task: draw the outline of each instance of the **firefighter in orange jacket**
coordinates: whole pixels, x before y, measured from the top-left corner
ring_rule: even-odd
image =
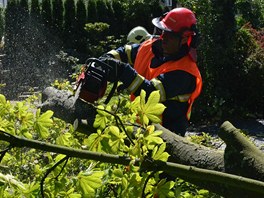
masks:
[[[122,87],[130,91],[132,95],[137,96],[140,94],[140,90],[144,89],[148,95],[155,90],[159,90],[161,97],[160,101],[167,107],[162,116],[162,125],[171,131],[184,136],[189,123],[192,105],[194,101],[200,94],[202,86],[202,79],[196,63],[196,50],[197,40],[196,19],[194,13],[190,10],[186,8],[175,8],[161,17],[155,18],[151,21],[155,26],[163,32],[159,37],[154,37],[140,44],[127,45],[111,51],[101,57],[102,60],[112,66],[108,79],[109,83],[118,80],[122,82]]]

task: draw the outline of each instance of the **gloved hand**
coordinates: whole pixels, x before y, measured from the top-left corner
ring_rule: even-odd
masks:
[[[108,73],[107,80],[110,82],[115,82],[119,80],[119,78],[123,71],[126,66],[126,63],[120,61],[116,59],[108,57],[102,57],[104,58],[100,58],[100,60],[108,65],[107,68],[108,66],[107,70],[108,68]]]

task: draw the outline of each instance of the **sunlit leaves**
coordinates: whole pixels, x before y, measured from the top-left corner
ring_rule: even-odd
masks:
[[[0,94],[0,104],[5,104],[6,103],[6,99],[4,95]]]
[[[40,110],[39,108],[36,114],[36,116],[35,127],[34,125],[35,130],[39,133],[42,138],[47,138],[49,135],[49,130],[53,123],[52,119],[50,118],[53,116],[53,112],[49,110],[42,114],[40,114]]]
[[[97,188],[101,187],[103,183],[102,182],[102,178],[104,174],[104,172],[100,171],[97,171],[93,172],[84,173],[86,172],[80,172],[78,176],[78,184],[80,187],[84,195],[84,197],[94,197],[95,192]]]
[[[160,97],[158,91],[153,92],[148,97],[143,90],[140,95],[132,103],[125,98],[118,100],[113,100],[107,105],[99,103],[96,107],[97,113],[94,125],[98,130],[90,135],[84,134],[76,133],[71,125],[57,118],[53,118],[53,111],[47,111],[42,113],[38,109],[34,115],[26,106],[24,102],[19,102],[11,106],[0,94],[0,112],[6,112],[0,118],[0,128],[6,130],[11,127],[15,134],[23,135],[28,138],[37,138],[44,139],[50,143],[54,143],[65,146],[80,149],[85,149],[96,152],[116,154],[122,156],[128,157],[132,160],[128,166],[104,163],[94,163],[90,167],[91,161],[75,158],[70,158],[60,164],[49,174],[44,183],[44,197],[68,197],[72,198],[89,197],[99,197],[107,192],[110,197],[141,197],[144,189],[145,197],[170,197],[174,195],[171,186],[174,184],[170,182],[160,182],[158,175],[147,179],[151,172],[139,172],[140,167],[133,162],[144,159],[146,156],[150,157],[154,160],[164,161],[168,160],[169,155],[166,151],[166,145],[160,136],[163,131],[157,131],[152,123],[160,122],[160,116],[165,108],[159,101]],[[31,148],[24,153],[18,153],[16,149],[12,154],[7,153],[2,161],[3,165],[7,167],[11,167],[17,172],[21,172],[21,177],[32,179],[32,175],[34,175],[35,182],[21,183],[24,190],[12,185],[12,189],[17,193],[17,197],[22,196],[39,195],[39,183],[46,171],[61,160],[65,158],[65,155],[47,152],[40,153]],[[10,164],[19,159],[22,154],[22,161],[18,165]],[[129,142],[127,135],[132,139],[133,143]]]
[[[25,186],[22,182],[18,181],[15,177],[9,174],[5,175],[1,173],[0,174],[0,183],[5,184],[9,185],[7,186],[18,188],[20,190],[25,190]]]
[[[158,160],[166,162],[168,159],[169,155],[166,151],[165,153],[166,145],[166,143],[163,143],[159,146],[155,146],[152,152],[152,157],[154,160]]]
[[[70,140],[72,136],[71,134],[67,132],[68,133],[61,134],[61,135],[57,137],[56,142],[57,144],[67,146],[71,146],[71,142]]]
[[[9,113],[7,112],[9,111],[11,106],[9,101],[7,101],[4,95],[0,94],[0,115],[3,116],[4,116],[5,113]]]
[[[72,188],[66,192],[64,191],[60,192],[59,195],[60,197],[71,198],[82,198],[82,195],[79,193],[77,193],[75,192],[75,188],[74,187]]]
[[[112,151],[114,152],[112,153],[117,153],[120,148],[122,148],[126,145],[124,145],[124,140],[126,137],[126,135],[124,133],[120,132],[119,128],[115,126],[110,126],[109,128],[111,136],[111,139],[109,141],[109,146],[110,146]]]
[[[21,102],[17,102],[14,108],[15,110],[16,117],[20,120],[22,120],[26,115],[27,113],[28,115],[28,107]],[[33,117],[32,115],[31,119]]]
[[[173,191],[172,190],[173,186],[174,187],[175,182],[171,181],[166,182],[166,179],[161,179],[158,183],[156,187],[155,186],[154,195],[156,195],[156,197],[163,198],[174,198],[175,196]]]
[[[160,99],[160,96],[159,91],[153,91],[149,96],[147,102],[146,101],[146,92],[143,90],[141,90],[140,96],[137,97],[133,103],[132,101],[132,105],[134,105],[133,109],[136,109],[140,115],[140,120],[142,124],[147,125],[148,125],[150,120],[151,121],[154,123],[160,123],[161,121],[161,115],[165,109],[165,107],[163,104],[159,103]]]
[[[32,133],[31,135],[28,129],[31,129],[33,125],[34,121],[34,115],[33,113],[29,111],[29,107],[27,106],[22,102],[17,102],[15,106],[14,107],[14,113],[16,118],[20,125],[21,126],[17,127],[23,135],[24,136],[27,138],[32,139]]]
[[[103,129],[105,128],[108,121],[111,116],[110,114],[105,111],[110,111],[111,106],[107,106],[106,109],[103,105],[99,105],[97,108],[98,115],[97,113],[93,126],[94,128],[98,128]]]
[[[13,135],[15,135],[14,124],[6,119],[4,119],[1,115],[0,117],[0,130],[2,130],[9,133]]]
[[[38,195],[39,187],[40,187],[39,183],[33,182],[32,183],[26,184],[25,185],[25,190],[23,190],[23,195],[24,193],[25,197],[33,197],[33,195],[37,196]]]
[[[103,146],[106,141],[107,143],[109,138],[108,135],[104,134],[99,130],[98,129],[97,133],[94,133],[90,135],[87,139],[84,139],[84,145],[87,145],[89,150],[92,151],[103,152],[104,149]]]
[[[163,141],[161,137],[160,136],[162,133],[162,131],[155,131],[155,127],[153,125],[149,125],[151,126],[148,126],[144,135],[145,138],[144,139],[146,142],[147,147],[152,150],[153,149],[155,145],[163,143]]]

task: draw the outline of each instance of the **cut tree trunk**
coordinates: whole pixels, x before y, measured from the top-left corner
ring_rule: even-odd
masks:
[[[239,129],[235,128],[230,122],[226,121],[222,125],[219,130],[219,137],[226,143],[226,147],[224,151],[206,147],[190,142],[185,138],[175,134],[160,125],[155,125],[156,129],[164,131],[161,136],[166,143],[167,147],[167,151],[170,155],[169,161],[190,166],[211,170],[233,174],[261,181],[264,181],[264,153],[257,148],[250,140],[241,134]],[[96,112],[93,106],[75,98],[70,92],[62,91],[49,87],[43,91],[43,99],[44,101],[41,107],[43,111],[50,110],[54,111],[54,116],[62,119],[70,123],[79,120],[78,131],[82,131],[82,124],[81,120],[85,120],[91,127]],[[225,197],[259,197],[259,194],[248,194],[248,192],[235,188],[229,189],[222,185],[214,183],[202,182],[202,178],[196,180],[192,178],[191,181],[186,177],[181,177],[185,180],[198,185]],[[85,133],[90,133],[95,131],[92,127],[88,128],[85,125]]]

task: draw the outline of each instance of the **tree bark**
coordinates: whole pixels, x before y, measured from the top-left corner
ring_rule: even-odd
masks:
[[[226,144],[226,150],[222,151],[195,144],[189,141],[185,138],[175,134],[162,126],[157,124],[155,126],[157,130],[162,130],[163,132],[161,136],[167,145],[167,151],[170,155],[169,161],[172,162],[195,167],[227,173],[231,173],[236,175],[258,180],[260,181],[264,181],[264,153],[255,146],[245,137],[241,134],[239,129],[235,128],[230,122],[226,121],[222,125],[219,130],[219,137],[223,139]],[[96,112],[93,106],[86,103],[78,99],[77,100],[69,93],[65,93],[65,91],[59,91],[54,88],[47,88],[43,93],[43,98],[45,101],[42,106],[43,111],[48,109],[53,110],[55,116],[73,124],[73,120],[86,120],[91,127]],[[228,188],[223,184],[212,182],[204,182],[200,179],[191,178],[187,176],[182,176],[183,179],[190,182],[201,186],[226,197],[259,197],[259,194],[249,194],[239,188]],[[82,124],[79,124],[78,129],[80,132]],[[92,127],[89,132],[93,132]],[[86,127],[86,134],[87,132],[87,125]]]
[[[233,174],[240,175],[258,180],[264,181],[264,153],[260,150],[250,141],[241,133],[240,129],[235,128],[230,122],[226,121],[221,126],[218,135],[227,145],[225,149],[224,156],[225,168],[225,172],[231,173]]]
[[[163,131],[161,135],[162,138],[166,143],[167,152],[171,155],[169,159],[169,161],[182,164],[189,165],[197,167],[202,168],[224,172],[225,171],[224,156],[224,152],[216,149],[210,148],[190,142],[187,139],[172,132],[162,126],[158,124],[155,125],[156,129]]]
[[[224,196],[229,197],[260,197],[264,196],[264,182],[234,175],[205,169],[168,162],[156,161],[147,159],[140,164],[138,159],[135,160],[135,165],[138,166],[140,165],[140,171],[159,171],[161,170],[167,173],[176,177],[181,177],[192,183],[198,184],[204,186],[204,185],[210,190]],[[63,154],[69,157],[73,157],[83,159],[87,159],[94,160],[102,162],[116,164],[120,164],[128,166],[131,160],[129,157],[115,155],[70,148],[63,146],[56,145],[42,142],[35,140],[26,139],[22,137],[14,136],[10,134],[0,130],[0,140],[4,141],[9,142],[11,147],[20,147],[18,148],[26,147],[56,153]]]
[[[167,152],[171,155],[168,161],[210,170],[214,170],[254,179],[261,181],[264,181],[264,153],[255,146],[244,136],[240,132],[240,130],[235,128],[230,122],[226,121],[220,126],[219,135],[225,142],[227,146],[225,150],[221,151],[195,144],[187,140],[183,137],[176,135],[160,125],[156,125],[156,128],[163,131],[161,137],[166,143]],[[231,188],[225,185],[214,182],[207,182],[202,180],[204,179],[191,178],[185,175],[177,175],[186,181],[187,181],[225,197],[238,198],[242,198],[263,197],[260,194],[256,193],[255,194],[234,186]],[[208,177],[208,175],[204,175],[204,177]],[[262,192],[264,194],[264,188]]]

